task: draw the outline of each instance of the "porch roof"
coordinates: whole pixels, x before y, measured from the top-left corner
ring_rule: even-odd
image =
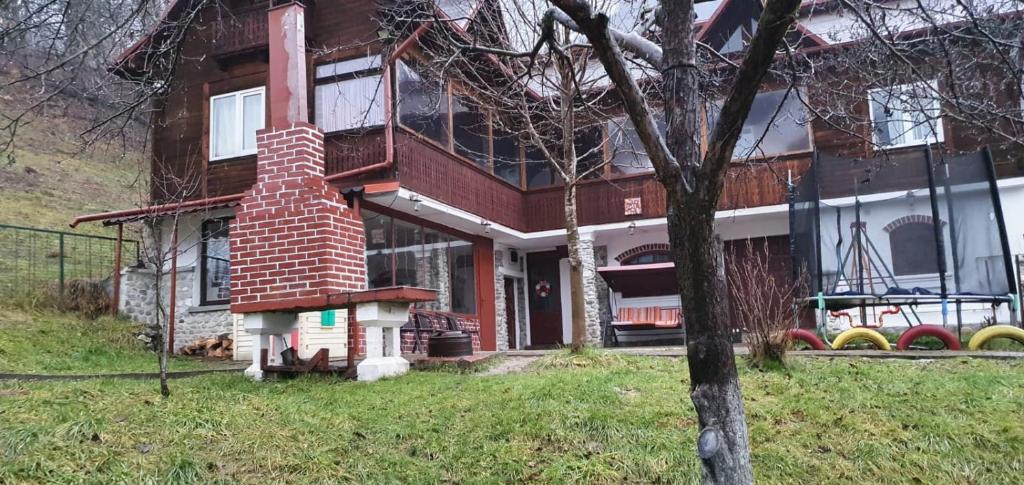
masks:
[[[678,287],[675,280],[674,262],[632,265],[598,267],[597,271],[605,280],[612,289],[623,294],[623,298],[670,295],[678,293]]]

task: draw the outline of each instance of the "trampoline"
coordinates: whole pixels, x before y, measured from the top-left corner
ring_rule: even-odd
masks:
[[[911,327],[925,325],[919,309],[939,310],[942,321],[930,326],[942,331],[955,319],[958,341],[962,330],[965,306],[991,308],[993,319],[999,306],[1008,305],[1011,325],[1018,324],[1019,298],[990,150],[953,155],[937,155],[928,147],[870,158],[846,158],[815,152],[810,169],[795,183],[789,184],[790,248],[795,275],[805,274],[809,294],[800,301],[819,311],[818,330],[824,336],[829,312],[856,311],[859,323],[847,312],[852,327],[873,327],[871,320],[893,314]]]

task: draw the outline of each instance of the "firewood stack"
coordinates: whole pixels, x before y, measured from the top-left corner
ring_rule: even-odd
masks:
[[[183,355],[202,357],[208,357],[222,359],[232,359],[234,342],[226,333],[215,337],[197,339],[190,344],[185,346],[180,350]]]

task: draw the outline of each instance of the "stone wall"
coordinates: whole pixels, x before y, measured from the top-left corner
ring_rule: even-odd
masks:
[[[595,250],[592,239],[586,238],[579,238],[579,249],[582,267],[586,321],[586,344],[599,346],[603,344],[602,331],[602,325],[600,305],[601,294],[607,295],[607,291],[600,292],[597,280],[601,279],[596,270]]]
[[[600,340],[605,346],[611,343],[606,341],[607,331],[607,327],[612,320],[608,285],[600,275],[596,275],[594,279],[597,296],[597,300],[600,330]],[[608,265],[608,251],[607,246],[598,246],[594,248],[594,269]]]
[[[199,307],[194,290],[196,272],[193,267],[178,268],[175,319],[175,351],[199,338],[206,338],[232,332],[232,317],[226,306],[206,307]],[[160,331],[157,321],[155,270],[147,268],[126,268],[122,273],[121,301],[119,305],[122,315],[146,325],[139,339],[152,346]],[[169,302],[169,287],[170,275],[165,273],[163,283],[160,288],[161,298],[166,306]]]
[[[494,272],[495,276],[495,280],[494,284],[496,339],[498,351],[504,351],[509,349],[509,342],[507,324],[507,314],[505,306],[505,301],[506,297],[504,283],[505,276],[501,271],[503,264],[504,250],[496,250],[494,260],[495,268]]]

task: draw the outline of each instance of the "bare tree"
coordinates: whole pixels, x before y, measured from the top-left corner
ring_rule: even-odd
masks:
[[[564,189],[563,198],[569,257],[573,352],[583,349],[587,341],[587,319],[584,285],[583,258],[593,256],[582,249],[576,190],[582,182],[601,177],[610,166],[601,143],[587,143],[600,139],[604,124],[611,118],[615,103],[610,98],[611,86],[607,77],[595,70],[590,51],[579,44],[580,35],[554,21],[553,16],[536,21],[547,7],[546,2],[531,0],[523,2],[499,2],[481,6],[474,19],[483,26],[516,25],[516,29],[494,37],[494,30],[464,31],[466,17],[458,15],[444,16],[424,2],[398,3],[386,16],[391,30],[408,30],[410,25],[431,25],[430,35],[420,39],[419,67],[441,90],[446,83],[468,87],[474,101],[489,110],[496,138],[511,138],[530,148],[525,155],[526,163],[546,165]],[[489,153],[478,153],[456,145],[457,150],[479,160],[487,160]],[[488,128],[484,122],[478,129],[485,135]]]

